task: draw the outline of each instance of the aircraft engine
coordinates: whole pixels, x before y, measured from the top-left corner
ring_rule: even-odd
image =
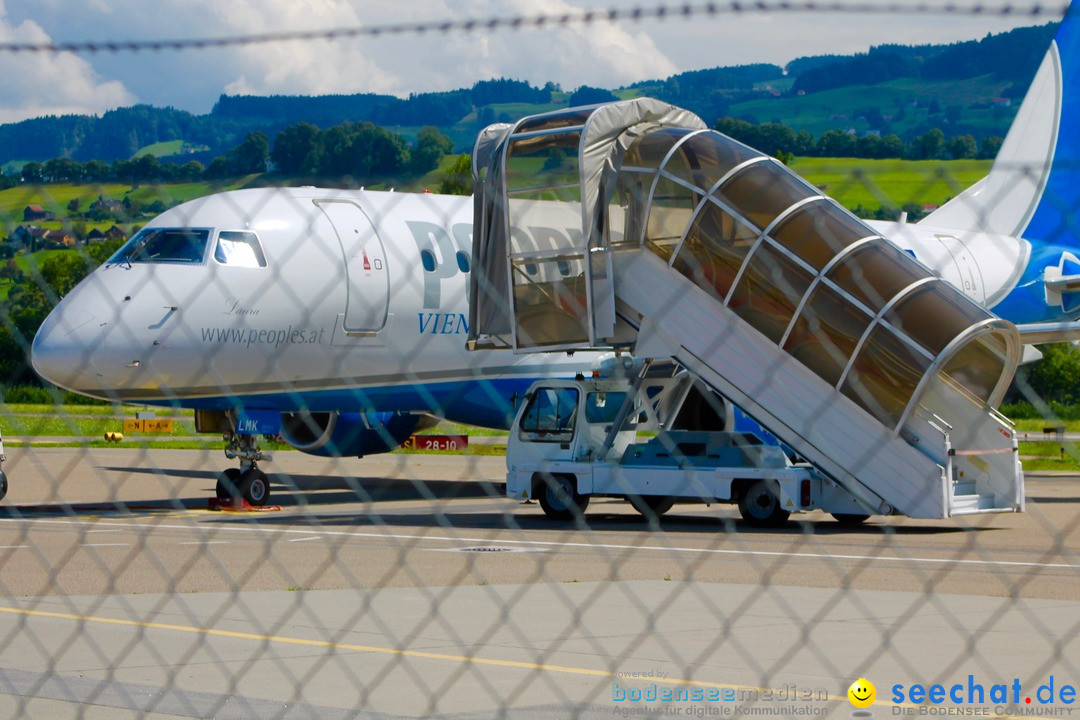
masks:
[[[327,457],[357,457],[388,452],[400,446],[417,430],[432,426],[438,420],[430,415],[399,412],[376,412],[364,413],[336,412],[313,412],[281,413],[281,435],[284,441],[296,449],[309,454]]]

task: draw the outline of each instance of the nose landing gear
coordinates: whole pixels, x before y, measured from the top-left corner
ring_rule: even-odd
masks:
[[[222,472],[217,481],[216,492],[218,500],[235,502],[242,500],[255,507],[261,507],[266,505],[270,495],[270,488],[267,475],[256,465],[260,461],[272,461],[271,456],[258,450],[257,436],[227,432],[224,437],[226,442],[225,455],[230,459],[241,459],[240,468],[229,468]]]

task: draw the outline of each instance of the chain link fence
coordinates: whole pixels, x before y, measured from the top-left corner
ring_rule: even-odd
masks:
[[[543,354],[465,348],[476,319],[468,300],[498,284],[468,286],[486,260],[475,255],[473,198],[398,191],[89,182],[21,184],[4,192],[3,224],[10,252],[0,289],[7,488],[0,514],[0,708],[10,718],[508,718],[987,715],[1072,715],[1079,679],[1080,516],[1069,387],[1075,384],[1070,345],[1043,348],[1045,359],[1022,367],[1004,405],[1024,465],[1022,512],[956,512],[943,520],[857,512],[795,512],[786,522],[756,522],[746,498],[697,495],[697,501],[658,504],[602,492],[583,508],[575,490],[507,498],[507,447],[529,434],[508,429],[534,380],[568,380],[604,367],[606,356],[574,348]],[[621,205],[649,207],[640,224],[617,228],[675,269],[695,235],[689,218],[713,217],[703,231],[750,257],[749,243],[776,249],[758,275],[778,279],[769,303],[809,294],[783,268],[826,273],[770,237],[773,226],[738,203],[724,173],[705,185],[662,174],[673,153],[630,147],[639,174],[661,179],[620,188]],[[792,169],[809,177],[808,188],[928,211],[957,195],[991,167],[951,161],[917,167],[828,160]],[[553,209],[549,224],[528,229],[533,255],[521,254],[517,277],[553,279],[570,289],[559,307],[573,314],[586,284],[583,258],[544,244],[543,231],[573,240],[572,225]],[[748,429],[742,409],[697,385],[681,396],[667,419],[682,432]],[[566,198],[557,179],[578,167],[557,151],[509,167],[510,189],[532,192],[543,216],[546,202]],[[798,395],[776,356],[747,357],[766,369],[767,383],[731,389],[741,398],[777,391]],[[1008,256],[1007,241],[951,256],[962,294],[964,271]],[[854,215],[804,228],[800,236],[834,239],[855,225]],[[717,269],[697,254],[682,276],[717,288]],[[902,352],[889,354],[881,379],[862,379],[902,389]],[[647,324],[622,300],[616,305],[621,331],[645,333]],[[823,352],[852,358],[859,352],[839,331],[825,338]],[[856,277],[847,297],[885,292],[870,273]],[[869,422],[894,412],[853,391]],[[743,327],[702,341],[711,350],[739,341]],[[887,314],[860,298],[864,330]],[[777,346],[793,331],[775,337],[747,313],[739,317]],[[524,313],[532,296],[504,297],[505,311]],[[785,323],[809,316],[810,301],[794,302]],[[1055,197],[1063,228],[1072,227],[1068,198]],[[683,323],[674,309],[657,313],[657,326]],[[916,315],[915,323],[942,328],[948,317]],[[657,426],[642,422],[638,442],[655,440]],[[974,355],[948,368],[977,374]],[[32,367],[55,384],[31,387]],[[534,323],[522,334],[550,346]],[[550,507],[571,500],[563,520]],[[875,463],[877,447],[856,448]]]

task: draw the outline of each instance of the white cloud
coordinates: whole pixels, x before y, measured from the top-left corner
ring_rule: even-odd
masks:
[[[0,120],[67,109],[93,112],[134,100],[206,113],[220,94],[310,94],[372,92],[399,94],[465,88],[479,80],[502,76],[526,80],[539,85],[551,80],[570,90],[582,84],[609,87],[693,69],[759,62],[785,63],[798,55],[859,51],[883,42],[938,42],[973,38],[1014,25],[1050,21],[1012,18],[1006,23],[984,18],[905,15],[774,13],[749,12],[687,21],[677,18],[612,24],[602,21],[560,29],[387,36],[304,42],[269,43],[219,49],[85,55],[0,56]],[[51,38],[73,41],[210,37],[297,30],[314,30],[453,18],[480,18],[567,12],[589,7],[650,5],[636,0],[430,0],[420,3],[377,0],[98,0],[83,2],[48,0],[15,4],[5,12],[0,0],[0,32],[22,41]]]
[[[115,107],[132,104],[136,99],[119,80],[103,81],[87,61],[71,53],[19,53],[0,55],[0,122],[12,122],[41,115],[84,114],[96,114]],[[0,42],[49,43],[51,39],[44,29],[32,20],[25,20],[15,25],[8,22],[4,8],[0,3]]]

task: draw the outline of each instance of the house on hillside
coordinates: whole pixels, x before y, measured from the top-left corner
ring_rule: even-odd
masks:
[[[100,193],[98,199],[92,203],[89,208],[90,211],[99,210],[111,214],[117,214],[123,212],[123,207],[122,203],[113,199],[104,197]]]
[[[74,247],[78,241],[77,237],[70,233],[62,230],[46,230],[42,238],[46,242],[69,247]]]
[[[107,238],[106,233],[97,228],[93,228],[86,234],[86,241],[88,244],[100,242],[104,242]]]
[[[127,237],[126,232],[114,224],[107,230],[105,232],[106,237],[111,240],[119,239],[124,241]]]
[[[25,206],[23,213],[23,222],[46,221],[55,220],[55,214],[46,210],[40,205],[33,204]]]

